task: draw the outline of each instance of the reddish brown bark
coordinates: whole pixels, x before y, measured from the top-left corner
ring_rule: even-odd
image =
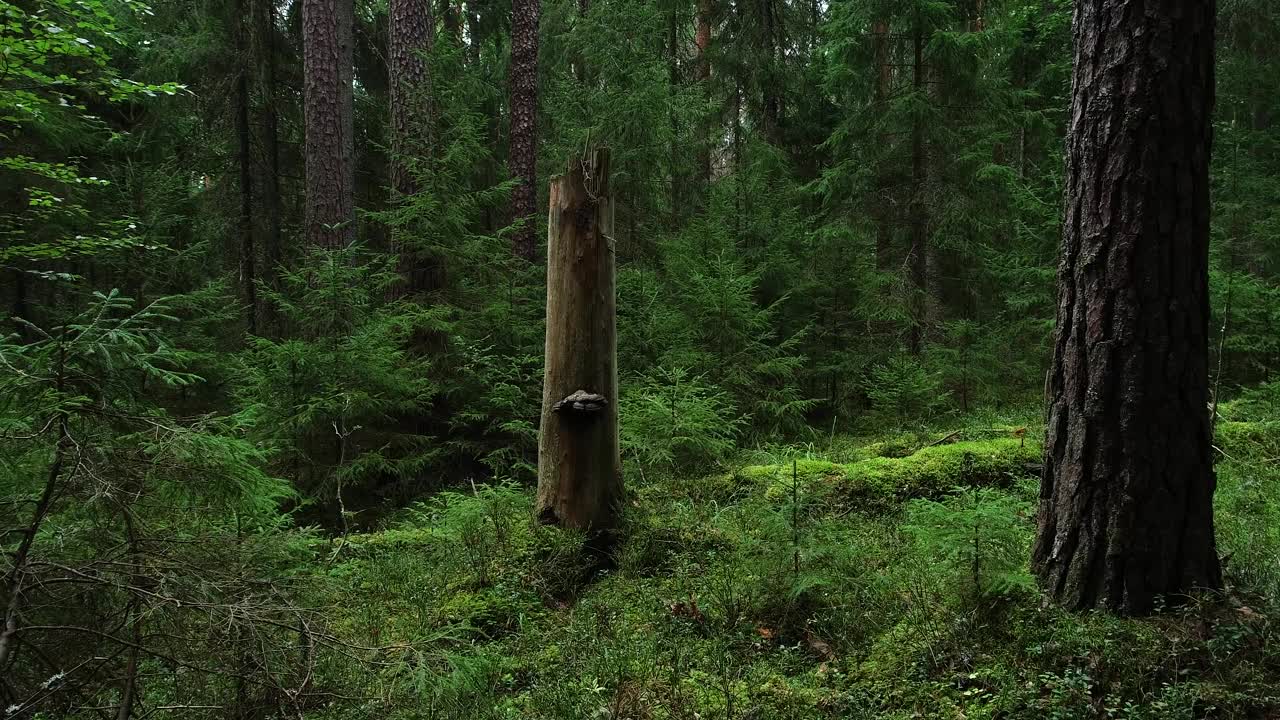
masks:
[[[705,97],[710,101],[710,87],[711,67],[709,54],[713,6],[712,0],[698,0],[697,7],[695,42],[697,53],[697,66],[698,80],[702,83]],[[711,177],[711,153],[713,125],[715,118],[705,118],[702,123],[697,162],[699,175],[703,188],[710,184]]]
[[[394,192],[401,196],[413,195],[418,189],[405,161],[407,154],[425,151],[425,136],[428,117],[429,79],[426,59],[423,54],[429,50],[432,40],[432,20],[430,0],[389,0],[389,64],[390,110],[392,129],[392,183]]]
[[[513,221],[524,221],[513,240],[513,253],[530,261],[536,260],[537,248],[535,228],[536,190],[538,39],[540,11],[540,0],[513,0],[511,24],[512,28],[512,46],[510,66],[510,140],[509,163],[511,175],[520,182],[511,194],[510,214]]]
[[[249,76],[252,68],[246,64],[239,69],[236,80],[235,105],[235,131],[237,139],[237,160],[239,172],[239,184],[240,202],[238,225],[240,260],[240,280],[246,304],[246,326],[250,334],[256,334],[258,313],[255,235],[253,211],[253,168],[250,118],[251,102]],[[242,57],[247,57],[249,50],[249,19],[244,0],[236,0],[233,20],[235,24],[234,35],[237,53]]]
[[[353,8],[351,0],[303,0],[304,90],[306,202],[305,209],[305,235],[309,244],[330,249],[345,247],[354,240],[354,161],[352,32]]]
[[[1057,329],[1050,386],[1051,402],[1033,567],[1050,598],[1069,608],[1102,607],[1129,614],[1150,611],[1158,598],[1222,584],[1214,537],[1212,503],[1215,485],[1208,414],[1208,317],[1209,168],[1214,97],[1214,0],[1079,0],[1075,28],[1075,75],[1068,144],[1068,178],[1063,241],[1058,276]]]
[[[388,44],[392,159],[391,164],[392,202],[403,202],[417,193],[419,188],[409,166],[409,158],[425,156],[430,146],[430,77],[424,53],[429,50],[433,39],[433,20],[430,0],[389,0]],[[403,228],[393,228],[391,235],[391,249],[398,259],[398,267],[402,281],[393,288],[393,294],[426,290],[434,283],[432,268],[437,265],[409,245]]]

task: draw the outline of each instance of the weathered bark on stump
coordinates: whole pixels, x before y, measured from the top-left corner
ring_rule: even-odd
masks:
[[[1079,0],[1075,23],[1075,75],[1068,144],[1068,178],[1063,242],[1058,273],[1057,330],[1050,387],[1051,402],[1033,569],[1052,600],[1071,609],[1102,607],[1125,613],[1150,612],[1158,598],[1222,584],[1214,537],[1212,502],[1215,486],[1208,415],[1208,317],[1209,167],[1214,96],[1214,0]]]
[[[539,442],[537,511],[540,522],[595,532],[607,532],[616,528],[618,506],[623,494],[618,429],[618,402],[613,205],[609,185],[609,151],[600,148],[589,158],[573,158],[566,173],[551,180],[549,206],[545,363],[542,411]]]
[[[312,246],[334,249],[348,246],[355,238],[354,213],[353,40],[353,0],[303,0],[304,89],[306,202],[305,207],[305,237]]]

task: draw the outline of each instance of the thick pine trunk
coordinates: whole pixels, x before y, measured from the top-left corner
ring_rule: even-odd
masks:
[[[1079,0],[1075,22],[1075,71],[1068,144],[1068,172],[1063,242],[1058,273],[1058,305],[1043,479],[1033,567],[1049,596],[1059,604],[1076,609],[1103,607],[1126,614],[1151,611],[1158,598],[1221,585],[1211,509],[1215,487],[1208,414],[1208,283],[1210,122],[1214,101],[1214,0]]]
[[[307,241],[313,246],[334,249],[348,246],[355,238],[354,215],[353,58],[352,54],[353,6],[351,0],[303,0],[304,89],[306,202],[305,207],[305,232]]]
[[[408,166],[407,158],[424,155],[429,151],[431,114],[429,105],[430,79],[424,53],[430,49],[433,38],[433,23],[430,0],[389,0],[389,74],[392,160],[391,171],[393,203],[402,202],[416,194],[419,188]],[[391,249],[397,257],[401,282],[393,288],[393,294],[421,292],[439,285],[437,268],[438,263],[416,251],[406,239],[404,228],[394,228],[391,234]]]
[[[534,216],[536,212],[536,192],[538,40],[540,16],[540,0],[513,0],[511,24],[512,30],[512,44],[510,66],[510,140],[509,167],[512,177],[520,182],[512,192],[510,212],[513,221],[525,221],[513,239],[513,253],[530,261],[536,260],[537,251]]]
[[[622,481],[618,429],[618,399],[613,202],[610,192],[608,151],[600,149],[589,158],[573,158],[565,174],[552,179],[549,204],[545,368],[539,446],[537,510],[540,522],[599,533],[615,530],[622,493]],[[580,391],[576,402],[563,402]]]

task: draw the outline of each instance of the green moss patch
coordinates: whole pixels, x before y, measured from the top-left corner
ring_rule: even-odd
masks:
[[[1280,462],[1280,421],[1234,422],[1219,421],[1215,431],[1215,445],[1229,458],[1254,461],[1265,460]]]
[[[808,459],[796,462],[794,471],[796,490],[810,498],[827,498],[858,506],[879,507],[912,498],[941,496],[960,486],[1008,486],[1016,479],[1033,475],[1041,457],[1039,445],[1012,438],[952,443],[923,448],[903,458],[875,457],[847,464]],[[751,466],[742,469],[735,475],[747,484],[764,483],[768,498],[782,501],[792,493],[793,467],[784,464]]]

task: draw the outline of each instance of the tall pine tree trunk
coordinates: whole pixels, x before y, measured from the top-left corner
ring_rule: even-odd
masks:
[[[778,53],[778,22],[774,0],[761,0],[767,72],[763,80],[763,128],[765,137],[773,144],[780,144],[781,90],[779,83],[782,74],[777,64],[781,62]]]
[[[275,36],[276,32],[276,12],[273,0],[251,0],[254,4],[254,35],[255,55],[258,67],[258,82],[261,99],[261,117],[260,124],[261,152],[264,164],[261,186],[261,202],[265,225],[265,241],[262,248],[265,266],[262,273],[271,289],[279,289],[279,270],[283,261],[280,177],[279,118],[277,102]],[[278,322],[268,309],[268,322],[273,332],[279,332]]]
[[[234,106],[240,203],[238,221],[240,280],[246,306],[246,325],[250,334],[257,334],[259,313],[256,282],[257,255],[253,211],[253,167],[250,116],[251,112],[250,75],[252,69],[248,64],[240,65],[236,80]],[[234,4],[235,11],[231,21],[234,25],[233,31],[237,55],[243,59],[249,56],[251,18],[245,7],[245,0],[237,0]]]
[[[697,65],[698,79],[701,83],[704,96],[710,106],[711,89],[710,85],[711,69],[709,53],[711,38],[711,20],[713,8],[712,0],[697,0],[697,12],[695,42],[697,50]],[[702,123],[698,152],[698,171],[703,193],[707,190],[711,179],[711,153],[713,124],[717,118],[707,117]]]
[[[438,10],[443,20],[444,32],[450,41],[461,44],[462,40],[462,29],[461,6],[456,5],[450,0],[439,0]],[[431,0],[422,0],[428,4]],[[430,10],[428,6],[428,17],[430,17]]]
[[[513,253],[530,261],[536,260],[537,248],[535,229],[536,196],[538,36],[539,32],[540,0],[513,0],[511,24],[512,30],[512,45],[510,65],[510,144],[509,163],[511,175],[520,182],[513,191],[510,203],[510,213],[513,221],[523,220],[523,224],[513,239]]]
[[[1222,584],[1215,546],[1212,507],[1215,485],[1208,414],[1208,316],[1209,171],[1214,97],[1214,0],[1080,0],[1076,10],[1074,84],[1068,143],[1068,170],[1063,241],[1058,276],[1057,329],[1052,369],[1044,470],[1033,568],[1052,600],[1072,609],[1102,607],[1125,613],[1149,612],[1158,598]]]
[[[597,533],[616,529],[622,484],[618,429],[618,396],[613,203],[609,181],[609,153],[601,148],[588,157],[571,159],[567,172],[551,181],[548,227],[545,368],[539,445],[537,511],[540,522]]]
[[[388,33],[391,134],[391,174],[393,203],[404,202],[418,192],[417,183],[408,165],[409,157],[421,157],[429,151],[431,115],[429,104],[429,78],[427,62],[423,55],[431,46],[433,31],[431,0],[390,0]],[[438,284],[433,260],[424,256],[407,242],[405,230],[399,227],[391,229],[391,251],[397,256],[401,282],[393,289],[394,293],[424,291]]]
[[[306,198],[305,203],[305,236],[310,245],[333,249],[348,246],[355,239],[354,202],[353,59],[352,54],[353,0],[303,0],[304,89]]]
[[[681,205],[682,179],[679,144],[679,122],[677,114],[677,98],[680,80],[679,65],[679,53],[678,20],[674,2],[668,12],[668,34],[666,46],[668,65],[668,90],[670,133],[670,226],[673,230],[679,226]]]

